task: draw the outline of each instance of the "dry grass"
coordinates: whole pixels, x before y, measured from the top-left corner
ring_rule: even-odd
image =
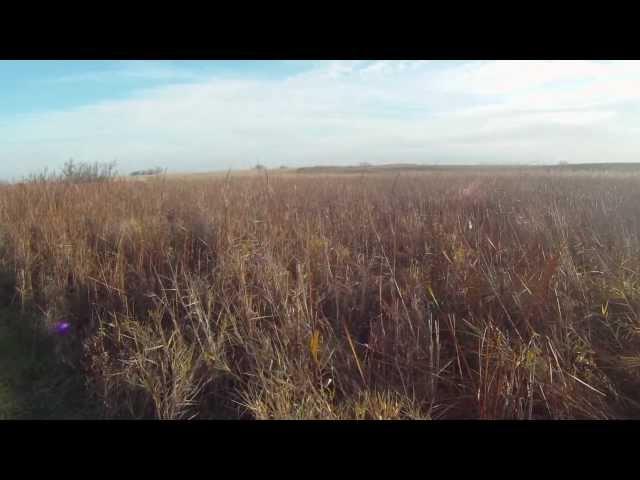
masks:
[[[423,419],[457,418],[508,419],[630,418],[640,415],[640,177],[573,172],[462,170],[418,173],[330,176],[300,174],[156,178],[82,185],[47,183],[4,186],[0,192],[0,222],[3,227],[4,261],[14,274],[24,307],[37,306],[48,321],[69,320],[75,333],[68,350],[83,351],[81,364],[111,416],[171,418]]]

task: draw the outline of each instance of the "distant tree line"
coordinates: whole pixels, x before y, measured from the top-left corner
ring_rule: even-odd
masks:
[[[156,167],[150,169],[134,171],[129,175],[133,176],[156,175],[163,173],[164,170],[160,167]]]

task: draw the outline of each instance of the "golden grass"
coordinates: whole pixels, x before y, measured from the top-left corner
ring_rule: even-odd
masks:
[[[423,418],[542,419],[638,417],[640,376],[636,361],[640,347],[640,178],[566,172],[466,170],[365,175],[317,175],[286,173],[168,177],[78,185],[50,183],[4,186],[0,192],[0,222],[3,228],[3,262],[14,274],[24,307],[37,306],[51,322],[63,318],[73,324],[75,347],[83,352],[81,364],[109,415],[166,418]]]

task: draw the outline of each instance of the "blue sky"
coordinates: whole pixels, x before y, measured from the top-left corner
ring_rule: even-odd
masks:
[[[139,90],[177,83],[194,83],[212,76],[224,77],[235,76],[254,76],[265,79],[288,75],[304,69],[304,63],[256,61],[217,61],[213,62],[191,61],[0,61],[0,114],[4,116],[15,114],[45,111],[56,109],[67,109],[106,100],[124,99]]]
[[[556,61],[29,61],[0,61],[0,178],[17,178],[44,168],[57,169],[69,158],[85,161],[117,161],[121,173],[159,165],[173,171],[199,171],[247,168],[259,162],[272,167],[332,164],[416,162],[517,163],[640,161],[640,62]]]

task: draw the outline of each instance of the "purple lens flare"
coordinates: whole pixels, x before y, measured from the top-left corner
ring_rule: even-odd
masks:
[[[71,327],[70,323],[68,322],[57,322],[54,326],[54,332],[58,334],[63,335],[69,332]]]

